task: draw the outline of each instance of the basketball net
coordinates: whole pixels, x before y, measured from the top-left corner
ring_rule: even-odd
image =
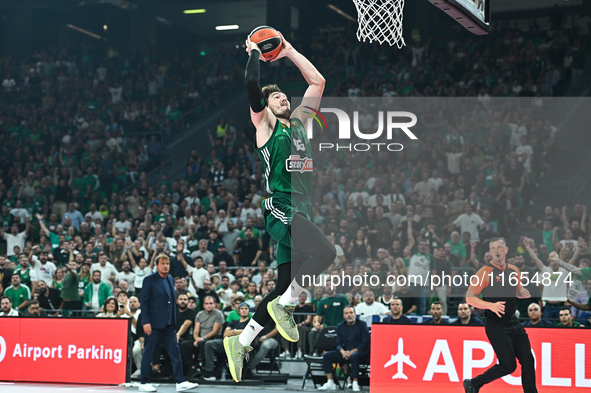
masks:
[[[402,34],[402,27],[404,0],[352,0],[355,4],[358,14],[358,24],[357,36],[358,40],[364,42],[367,40],[371,43],[376,41],[380,44],[386,42],[391,46],[396,44],[399,49],[406,45]]]

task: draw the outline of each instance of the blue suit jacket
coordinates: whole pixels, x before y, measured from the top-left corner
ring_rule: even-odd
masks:
[[[174,314],[173,321],[173,327],[176,327],[177,310],[175,298],[170,299],[170,291],[166,286],[168,281],[175,297],[176,297],[173,278],[169,275],[163,280],[157,272],[147,276],[144,280],[140,297],[142,321],[143,324],[151,324],[153,329],[162,329],[166,327],[168,322],[171,309]]]
[[[368,326],[365,322],[357,319],[354,325],[347,325],[346,321],[341,322],[337,327],[337,345],[336,349],[340,351],[342,349],[347,350],[351,350],[356,348],[361,356],[368,354],[370,350],[370,338]]]

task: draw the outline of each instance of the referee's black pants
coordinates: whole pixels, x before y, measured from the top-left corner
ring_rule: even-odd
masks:
[[[514,317],[509,325],[500,325],[496,323],[487,323],[485,326],[485,332],[496,354],[499,363],[495,365],[482,374],[472,379],[473,386],[478,390],[484,385],[515,371],[516,367],[516,357],[519,361],[522,369],[522,385],[525,393],[536,393],[534,359],[531,350],[530,342],[527,334],[517,318]]]

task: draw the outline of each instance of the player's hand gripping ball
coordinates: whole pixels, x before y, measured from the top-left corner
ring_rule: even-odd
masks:
[[[262,55],[267,61],[275,59],[282,49],[283,44],[281,35],[277,30],[269,26],[259,26],[252,31],[249,36],[251,41],[257,44],[260,50]]]

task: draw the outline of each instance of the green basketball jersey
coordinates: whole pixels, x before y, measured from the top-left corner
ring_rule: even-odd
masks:
[[[271,136],[264,146],[257,148],[256,151],[261,159],[263,167],[264,183],[265,189],[270,196],[276,192],[296,194],[309,197],[311,193],[313,170],[312,150],[301,120],[293,118],[290,122],[290,127],[283,125],[278,119]]]

